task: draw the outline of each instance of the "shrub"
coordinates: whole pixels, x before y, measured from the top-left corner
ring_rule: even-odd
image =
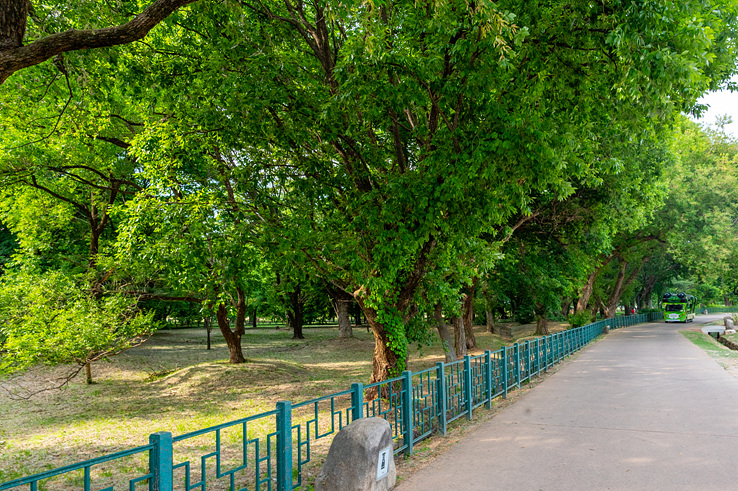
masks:
[[[592,313],[587,310],[581,310],[573,314],[569,315],[568,321],[571,327],[576,328],[588,324],[592,322]]]

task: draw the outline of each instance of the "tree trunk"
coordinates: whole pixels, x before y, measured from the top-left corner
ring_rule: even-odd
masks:
[[[361,324],[362,326],[362,310],[359,304],[357,302],[355,305],[354,303],[355,324],[358,328]]]
[[[91,367],[91,362],[87,360],[84,366],[85,371],[86,383],[88,385],[90,385],[94,383],[92,378]]]
[[[229,363],[234,364],[245,363],[245,357],[243,356],[241,344],[241,339],[243,331],[239,332],[238,327],[238,319],[235,332],[231,329],[225,304],[220,304],[216,312],[216,320],[220,330],[223,335],[229,350]]]
[[[548,328],[547,310],[544,305],[537,303],[535,305],[535,312],[537,320],[536,325],[536,335],[549,335]]]
[[[353,337],[352,330],[351,321],[349,313],[349,306],[352,300],[346,300],[340,299],[335,301],[336,309],[336,313],[338,321],[339,338],[349,338]]]
[[[494,310],[489,310],[489,306],[485,311],[486,327],[487,332],[495,334],[496,328],[496,324],[495,319]]]
[[[253,310],[251,320],[253,330],[257,328],[257,311],[258,313],[257,307],[254,307]]]
[[[155,26],[177,9],[197,0],[156,0],[131,20],[123,24],[95,29],[69,30],[44,36],[25,47],[21,47],[26,25],[26,18],[30,10],[31,2],[27,0],[3,0],[0,4],[0,85],[16,71],[35,65],[66,52],[125,44],[141,39]]]
[[[27,18],[31,5],[30,1],[24,0],[7,0],[0,3],[0,51],[10,50],[22,46],[26,28]]]
[[[434,318],[436,323],[436,327],[443,346],[445,357],[445,362],[448,363],[457,361],[455,348],[454,347],[454,341],[443,318],[442,307],[440,303],[435,305],[434,310]]]
[[[471,285],[467,288],[463,298],[463,306],[462,304],[463,312],[463,322],[466,338],[466,345],[467,349],[473,349],[477,348],[477,344],[473,330],[473,324],[474,316],[473,303],[475,295],[475,292],[478,281],[478,277],[475,276]]]
[[[603,301],[602,305],[606,318],[611,318],[615,317],[617,306],[620,301],[623,292],[636,278],[644,264],[648,259],[648,257],[643,257],[640,264],[626,279],[625,275],[629,262],[624,260],[621,257],[621,262],[615,284],[607,300],[607,305]]]
[[[207,333],[207,350],[211,350],[211,335],[212,329],[211,320],[210,316],[203,318],[205,328]]]
[[[561,312],[563,316],[566,319],[568,317],[571,306],[571,305],[573,301],[572,299],[567,299],[563,301],[562,300],[562,305]]]
[[[657,279],[657,275],[647,275],[644,281],[644,285],[640,293],[640,300],[637,305],[641,308],[653,308],[653,301],[652,299],[655,286]]]
[[[596,277],[599,272],[599,268],[588,276],[584,286],[583,287],[576,305],[576,312],[587,309],[587,307],[592,294]]]
[[[287,313],[288,319],[293,331],[293,339],[304,339],[303,331],[304,319],[304,302],[301,296],[301,290],[299,286],[296,286],[294,290],[288,293],[289,302],[290,308]]]
[[[453,316],[451,320],[454,327],[455,347],[457,359],[461,358],[467,355],[468,351],[467,350],[466,335],[463,320],[460,316]]]
[[[363,301],[356,299],[374,335],[375,340],[372,364],[372,374],[370,380],[370,384],[382,381],[397,375],[399,363],[398,356],[389,348],[390,340],[388,334],[384,325],[378,321],[378,315],[375,310],[366,306]],[[376,399],[379,395],[379,391],[375,387],[366,391],[366,400]],[[388,388],[384,388],[382,395],[384,397],[388,396]]]

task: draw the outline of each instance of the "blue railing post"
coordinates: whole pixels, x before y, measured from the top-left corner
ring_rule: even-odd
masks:
[[[464,372],[464,395],[467,407],[466,415],[468,420],[472,420],[473,397],[472,384],[471,357],[468,355],[466,355],[463,360]]]
[[[487,396],[486,397],[485,408],[490,409],[491,407],[491,401],[494,395],[493,384],[493,374],[491,357],[491,353],[489,350],[485,350],[484,356],[485,378],[485,388]]]
[[[276,464],[277,476],[277,491],[292,491],[293,487],[292,436],[292,405],[290,401],[279,401],[277,404],[276,426],[277,434]]]
[[[403,383],[403,404],[404,408],[402,413],[404,430],[403,436],[403,440],[406,446],[405,451],[405,455],[413,455],[413,438],[414,434],[413,423],[414,412],[412,392],[412,372],[406,370],[403,373],[402,385]]]
[[[515,360],[515,370],[514,368],[515,383],[519,389],[520,387],[521,380],[520,371],[520,353],[519,344],[515,342],[514,346]]]
[[[524,347],[525,367],[525,373],[528,380],[530,381],[531,377],[531,354],[530,341],[526,339]]]
[[[509,361],[507,353],[508,349],[506,346],[503,346],[501,350],[500,369],[500,373],[501,379],[503,386],[502,388],[503,392],[503,397],[507,399],[508,387],[508,375]]]
[[[362,383],[352,383],[351,387],[352,415],[352,420],[354,421],[363,418],[363,391],[364,391]]]
[[[549,341],[550,335],[546,335],[543,339],[543,343],[544,363],[544,370],[547,371],[549,367]]]
[[[446,403],[447,399],[446,392],[445,365],[443,362],[437,362],[436,367],[437,401],[438,406],[437,410],[439,431],[443,436],[447,436],[447,410]]]
[[[155,447],[149,451],[149,470],[152,476],[149,482],[149,491],[172,491],[173,487],[173,440],[171,432],[159,432],[149,435],[149,443]]]

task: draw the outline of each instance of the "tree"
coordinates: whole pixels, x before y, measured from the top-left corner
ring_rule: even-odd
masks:
[[[53,5],[43,4],[34,9],[31,0],[10,0],[0,4],[0,84],[3,84],[10,75],[19,70],[30,67],[72,51],[114,46],[130,43],[143,38],[154,27],[179,8],[197,0],[156,0],[131,20],[120,25],[95,29],[73,29],[79,24],[85,25],[93,13],[101,17],[121,17],[121,12],[109,8],[109,4],[99,10],[99,6],[93,6],[93,12],[79,8],[80,19],[69,18],[59,13],[67,9],[55,9]],[[130,17],[129,10],[138,6],[133,5],[120,6],[124,16]],[[67,29],[62,32],[51,33],[47,30],[56,28]],[[27,32],[28,19],[32,20],[30,32]],[[33,40],[25,46],[23,42],[27,37]]]
[[[670,191],[661,215],[669,246],[669,251],[676,261],[684,265],[702,282],[707,283],[719,277],[735,279],[738,260],[738,201],[735,196],[738,185],[738,142],[719,129],[702,129],[696,124],[683,118],[678,126],[672,143],[674,151],[679,157],[678,165],[671,166],[664,176]]]
[[[0,318],[4,319],[0,327],[0,376],[6,376],[29,368],[37,364],[54,365],[74,363],[78,366],[65,378],[65,384],[84,368],[87,384],[93,383],[91,366],[93,362],[109,357],[145,341],[154,329],[150,315],[142,315],[131,300],[120,296],[106,296],[102,301],[85,295],[84,289],[68,275],[53,271],[41,273],[27,268],[13,275],[4,275],[0,284]]]
[[[119,231],[116,257],[120,267],[120,275],[131,285],[121,291],[140,299],[181,300],[201,303],[207,311],[214,313],[217,324],[227,344],[230,363],[242,363],[246,361],[242,349],[242,338],[245,332],[249,294],[261,289],[261,276],[258,270],[259,257],[242,228],[238,226],[239,214],[228,194],[229,178],[226,173],[220,176],[219,187],[209,187],[206,192],[189,192],[196,186],[195,182],[173,178],[171,188],[149,188],[146,193],[139,193],[120,210],[122,221]],[[216,179],[210,169],[203,169],[202,180]],[[176,174],[175,168],[166,170]]]
[[[102,108],[116,102],[139,109],[128,151],[147,180],[147,196],[125,210],[130,232],[120,241],[129,258],[139,241],[156,258],[154,270],[181,254],[185,259],[188,291],[205,292],[226,323],[230,304],[236,316],[236,338],[241,331],[246,293],[239,279],[246,264],[243,244],[256,244],[252,250],[266,250],[354,297],[375,335],[372,381],[381,381],[405,368],[407,349],[429,274],[473,256],[474,244],[485,232],[499,242],[514,215],[528,216],[538,195],[557,202],[598,181],[620,162],[609,157],[615,142],[637,142],[677,110],[688,108],[705,88],[715,85],[735,70],[731,39],[733,4],[705,7],[696,2],[672,10],[654,2],[613,7],[583,2],[508,2],[480,5],[455,0],[442,4],[396,1],[382,5],[344,3],[304,4],[269,0],[245,3],[199,3],[175,13],[142,43],[75,57],[75,64],[46,67],[48,75],[72,83],[86,78],[68,75],[88,72],[100,77],[89,84],[108,90],[112,80],[128,80]],[[185,206],[208,225],[204,227],[184,217]],[[469,271],[454,281],[461,287],[473,281]],[[190,269],[190,258],[210,266]],[[159,213],[167,227],[156,228]],[[155,252],[157,240],[167,254]]]
[[[147,87],[168,86],[169,97],[150,96],[175,116],[145,129],[136,143],[140,149],[184,137],[188,151],[206,156],[226,147],[239,156],[239,186],[249,190],[249,204],[268,238],[298,265],[306,265],[357,300],[373,330],[376,339],[372,381],[382,380],[405,367],[408,322],[427,274],[452,246],[464,256],[463,240],[504,224],[513,214],[529,212],[530,195],[543,191],[562,199],[573,192],[572,178],[592,179],[613,161],[597,157],[615,141],[640,137],[649,126],[647,116],[669,115],[692,104],[699,93],[732,72],[734,60],[725,51],[731,8],[719,15],[696,4],[671,11],[648,3],[649,15],[642,15],[634,5],[610,10],[598,5],[557,2],[534,6],[512,3],[473,7],[457,2],[419,7],[414,3],[399,1],[379,7],[332,3],[318,5],[264,2],[230,5],[201,5],[187,32],[157,32],[149,58],[152,68]],[[251,27],[249,36],[227,20],[239,16]],[[156,152],[140,152],[143,165],[154,165]],[[710,29],[720,34],[711,39],[702,35]]]

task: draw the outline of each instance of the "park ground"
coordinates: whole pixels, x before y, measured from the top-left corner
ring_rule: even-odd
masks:
[[[338,339],[336,327],[307,329],[306,340],[292,340],[290,330],[265,328],[248,331],[244,339],[245,354],[249,362],[242,365],[228,365],[226,345],[215,331],[212,349],[207,351],[205,329],[186,329],[157,332],[146,344],[94,365],[93,374],[97,384],[87,386],[80,375],[62,389],[46,391],[27,398],[28,394],[43,386],[52,384],[69,371],[69,367],[35,370],[10,384],[4,382],[0,400],[0,482],[146,443],[149,434],[159,431],[169,431],[176,435],[273,409],[277,401],[287,399],[294,403],[346,389],[355,381],[367,381],[371,370],[372,335],[362,328],[355,330],[353,339]],[[461,421],[452,429],[448,438],[431,438],[419,444],[414,459],[398,461],[400,474],[403,478],[455,442],[466,432],[492,417],[494,411],[479,411],[473,422]],[[688,325],[685,335],[715,358],[725,369],[738,378],[738,352],[733,352]],[[439,344],[412,348],[409,369],[416,371],[444,360]],[[475,329],[480,350],[495,350],[513,342],[488,333],[480,326]],[[536,382],[504,401],[498,401],[496,408],[511,404]],[[564,328],[563,324],[554,324],[553,331]]]

